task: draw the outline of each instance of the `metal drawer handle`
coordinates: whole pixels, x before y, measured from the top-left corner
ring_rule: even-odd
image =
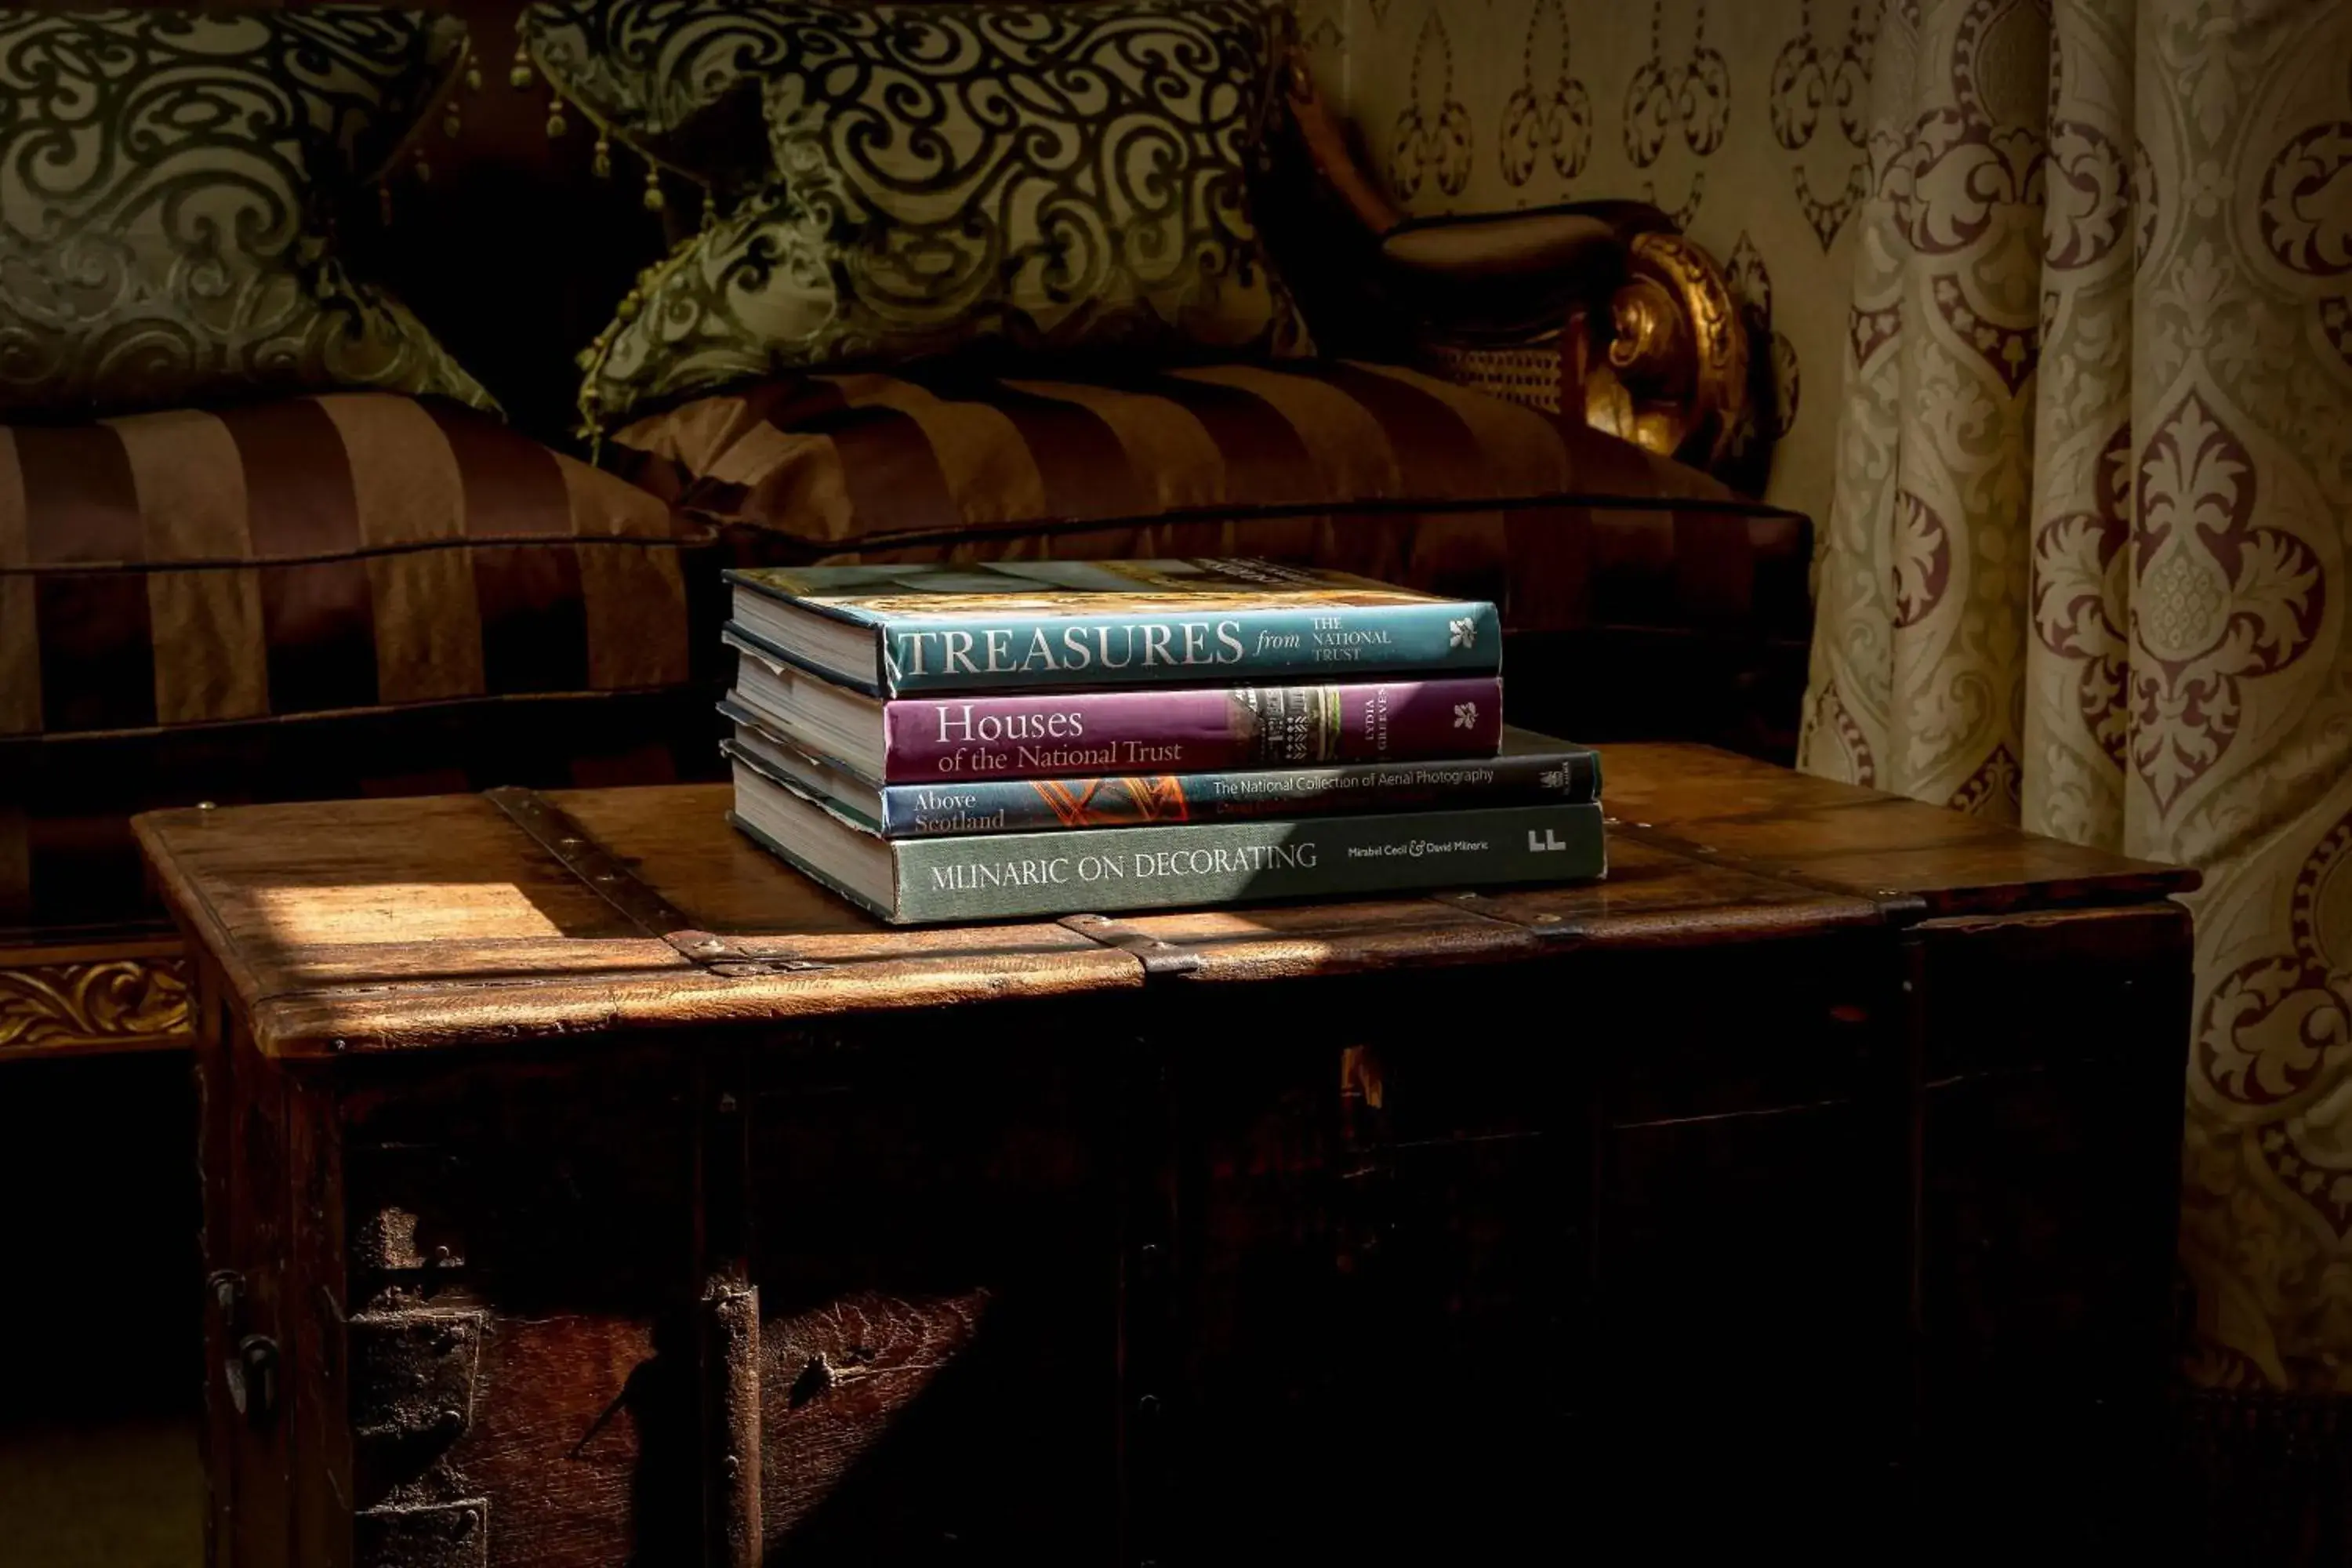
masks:
[[[275,1342],[265,1335],[250,1334],[238,1341],[235,1352],[226,1360],[224,1368],[232,1406],[256,1427],[266,1426],[274,1416],[278,1402],[278,1372],[280,1355]]]

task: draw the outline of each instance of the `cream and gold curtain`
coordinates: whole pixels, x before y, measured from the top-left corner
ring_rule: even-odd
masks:
[[[2352,5],[2340,0],[1888,0],[1870,74],[1868,194],[1855,219],[1854,280],[1801,765],[2074,839],[2203,868],[2185,1167],[2184,1256],[2200,1294],[2199,1376],[2211,1382],[2352,1391],[2352,648],[2346,625],[2352,514]]]

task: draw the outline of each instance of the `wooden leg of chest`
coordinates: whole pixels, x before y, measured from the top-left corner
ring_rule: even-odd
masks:
[[[1957,1531],[1988,1523],[1981,1496],[2005,1499],[2000,1516],[2124,1522],[2152,1518],[2144,1491],[2164,1463],[2165,1397],[2180,1347],[2175,1253],[2190,987],[2190,921],[2177,904],[1925,922],[1906,936],[1906,982],[1917,1119],[1913,1318],[1926,1501]],[[2084,1537],[2084,1548],[2116,1544],[2106,1537]]]
[[[197,987],[201,1032],[197,1058],[205,1203],[209,1518],[206,1535],[213,1561],[221,1564],[290,1561],[291,1492],[296,1468],[286,1418],[288,1352],[296,1310],[289,1252],[292,1232],[286,1094],[283,1074],[254,1070],[251,1045],[217,975],[208,965]]]

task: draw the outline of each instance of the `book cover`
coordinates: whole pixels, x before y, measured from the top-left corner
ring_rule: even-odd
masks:
[[[1451,600],[1339,573],[1239,559],[1103,562],[1038,562],[741,569],[726,574],[738,588],[739,619],[762,631],[755,598],[872,629],[879,646],[874,691],[890,694],[1151,684],[1215,684],[1295,674],[1329,679],[1403,672],[1490,674],[1501,667],[1500,621],[1492,604]]]
[[[1592,803],[1599,798],[1600,769],[1596,752],[1507,726],[1498,755],[1412,762],[1013,780],[1002,778],[870,788],[828,760],[816,758],[761,724],[757,715],[731,700],[720,706],[737,728],[730,752],[845,807],[886,837],[927,837],[1327,816]]]
[[[1197,907],[1285,899],[1359,897],[1400,891],[1591,879],[1605,874],[1606,858],[1601,808],[1598,804],[1365,816],[884,841],[890,860],[887,898],[863,893],[824,873],[748,818],[759,791],[794,794],[739,763],[737,826],[782,858],[895,924],[938,923],[1132,910]],[[836,818],[834,831],[856,836],[860,830]]]

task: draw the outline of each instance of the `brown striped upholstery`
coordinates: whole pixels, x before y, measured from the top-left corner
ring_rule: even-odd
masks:
[[[79,425],[0,428],[0,927],[117,920],[136,908],[137,873],[124,819],[149,805],[525,782],[667,777],[710,769],[707,690],[714,611],[689,616],[688,591],[717,577],[709,530],[682,529],[667,502],[467,410],[374,393],[307,397],[215,412],[173,411]]]
[[[152,805],[709,776],[714,770],[721,561],[1265,554],[1496,599],[1507,611],[1516,716],[1591,738],[1672,733],[1785,750],[1746,720],[1802,676],[1809,548],[1804,521],[1736,499],[1708,478],[1606,437],[1405,371],[1356,363],[1187,370],[1110,385],[948,375],[809,377],[693,404],[624,433],[649,494],[473,415],[378,395],[333,395],[214,414],[168,413],[78,426],[0,429],[0,931],[117,923],[144,909],[126,817]]]
[[[1181,369],[1111,384],[982,376],[970,372],[803,376],[696,402],[627,427],[616,440],[641,458],[640,480],[675,494],[686,510],[737,529],[739,548],[774,556],[832,560],[1252,555],[1317,563],[1500,603],[1511,630],[1550,633],[1599,626],[1757,627],[1801,642],[1807,630],[1808,530],[1802,519],[1740,499],[1709,477],[1609,436],[1402,368],[1348,363]]]
[[[673,513],[660,500],[469,412],[379,394],[300,398],[218,413],[175,411],[62,427],[0,428],[0,736],[123,731],[492,697],[663,688],[686,679],[688,639]]]

